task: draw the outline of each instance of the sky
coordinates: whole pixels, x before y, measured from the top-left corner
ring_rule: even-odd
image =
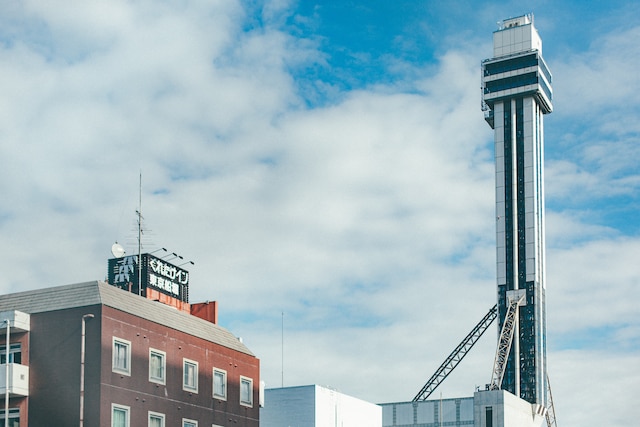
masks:
[[[492,55],[492,34],[500,20],[532,12],[543,43],[543,55],[553,74],[554,112],[545,117],[545,154],[548,369],[559,425],[628,427],[637,421],[635,408],[640,389],[640,220],[640,77],[640,5],[632,1],[425,1],[271,0],[60,1],[0,0],[0,292],[7,293],[104,279],[112,244],[119,241],[130,255],[137,252],[136,210],[142,209],[145,253],[164,247],[190,261],[190,301],[218,300],[221,325],[240,336],[261,361],[262,378],[268,387],[320,384],[375,403],[411,400],[447,356],[496,301],[493,135],[480,110],[480,63]],[[435,393],[445,398],[467,396],[490,381],[498,327],[485,335]]]

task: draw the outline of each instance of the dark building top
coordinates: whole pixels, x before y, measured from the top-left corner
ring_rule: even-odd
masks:
[[[88,282],[3,295],[0,295],[0,311],[16,310],[31,314],[96,305],[104,305],[148,320],[165,326],[203,339],[248,355],[255,356],[241,341],[225,328],[176,309],[167,305],[145,298],[99,281]]]

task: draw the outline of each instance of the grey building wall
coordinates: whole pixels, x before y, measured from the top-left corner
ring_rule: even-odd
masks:
[[[442,420],[442,425],[451,426],[473,426],[474,422],[473,401],[473,397],[465,397],[463,398],[421,401],[417,402],[407,402],[385,403],[380,405],[382,408],[382,427],[440,427]]]

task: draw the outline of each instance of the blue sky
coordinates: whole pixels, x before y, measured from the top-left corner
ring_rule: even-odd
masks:
[[[166,247],[196,262],[191,269],[191,301],[219,300],[221,323],[243,339],[262,360],[262,373],[268,387],[285,386],[318,383],[373,402],[410,400],[454,347],[495,303],[495,229],[492,133],[480,110],[480,61],[491,56],[492,34],[499,20],[531,12],[543,41],[543,54],[554,76],[554,112],[545,117],[546,153],[548,357],[557,415],[562,424],[626,426],[637,418],[632,411],[640,385],[640,325],[637,307],[640,282],[639,171],[640,51],[640,6],[631,1],[585,2],[281,1],[88,1],[80,3],[0,0],[0,189],[1,293],[103,279],[114,240],[134,254],[139,173],[143,175],[142,207],[146,228],[145,249]],[[489,381],[496,340],[487,335],[440,388],[444,397],[466,396]],[[281,353],[284,318],[284,359]]]

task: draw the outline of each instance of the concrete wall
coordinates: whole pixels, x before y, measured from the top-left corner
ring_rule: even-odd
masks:
[[[382,410],[380,406],[343,394],[332,389],[316,386],[316,427],[332,427],[336,426],[347,427],[382,427]]]
[[[526,401],[504,390],[496,390],[492,391],[483,391],[474,393],[474,423],[475,427],[540,427],[544,421],[544,411],[540,405],[533,405]],[[487,419],[487,408],[490,408],[491,420]]]
[[[338,392],[334,390],[316,385],[303,386],[265,390],[265,407],[261,409],[260,419],[262,427],[382,427],[382,407]]]
[[[381,404],[383,419],[383,427],[403,426],[440,427],[440,421],[443,425],[452,426],[473,426],[474,419],[473,408],[473,398],[469,397],[463,398],[445,399],[441,400],[437,399],[415,402],[407,402],[387,403]]]
[[[260,415],[261,427],[315,427],[316,418],[315,399],[315,386],[302,386],[300,387],[290,387],[265,390],[265,406],[261,408]]]

